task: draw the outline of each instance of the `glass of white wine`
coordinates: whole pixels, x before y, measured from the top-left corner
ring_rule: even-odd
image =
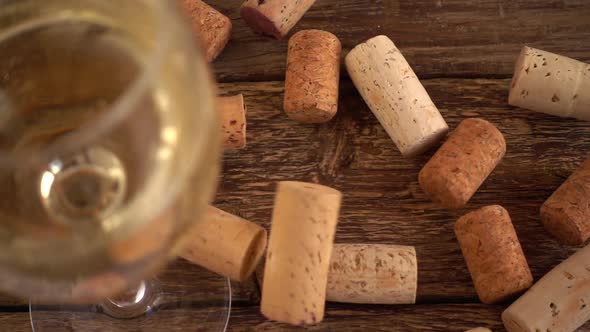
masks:
[[[35,331],[145,331],[223,330],[227,323],[230,298],[228,280],[203,272],[203,280],[186,280],[192,287],[184,292],[176,277],[169,285],[165,277],[149,278],[155,271],[174,258],[183,247],[189,228],[198,221],[213,193],[219,169],[220,143],[214,100],[214,90],[208,69],[175,2],[168,0],[0,0],[0,289],[15,295],[31,297],[31,322]]]

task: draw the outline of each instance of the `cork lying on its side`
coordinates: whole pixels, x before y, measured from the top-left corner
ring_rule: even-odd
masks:
[[[200,0],[178,0],[181,7],[188,15],[190,19],[195,37],[204,50],[206,59],[209,62],[213,61],[224,49],[231,35],[232,25],[230,19]]]
[[[590,65],[570,58],[530,47],[524,46],[516,63],[509,96],[509,104],[536,111],[563,117],[572,117],[590,122]]]
[[[327,300],[336,302],[355,303],[388,304],[415,304],[417,285],[417,261],[414,247],[392,245],[370,244],[335,244],[332,255],[327,290]]]
[[[493,304],[507,299],[524,291],[532,285],[533,278],[508,212],[502,206],[495,205],[485,207],[465,215],[456,222],[454,229],[477,292],[481,301],[487,304]]]
[[[448,139],[423,168],[419,174],[419,183],[424,192],[435,202],[440,203],[447,208],[454,209],[462,208],[470,199],[489,175],[500,162],[506,151],[506,143],[502,134],[493,124],[481,119],[471,118],[462,121]]]
[[[577,246],[583,244],[590,236],[590,159],[588,159],[545,201],[540,210],[541,216],[541,220],[547,231],[564,244],[573,245]]]
[[[322,123],[331,120],[337,112],[339,87],[341,43],[338,38],[331,33],[319,30],[303,30],[292,36],[289,41],[285,85],[284,110],[289,117],[296,121],[306,123]]]
[[[405,156],[413,156],[424,152],[439,142],[447,134],[448,126],[410,66],[401,53],[390,39],[385,36],[377,36],[355,47],[345,58],[346,67],[355,86],[365,101],[400,151]]]
[[[287,35],[290,30],[294,27],[307,11],[315,2],[315,0],[246,0],[241,7],[241,16],[254,31],[261,34],[279,39]]]
[[[252,274],[261,258],[267,244],[267,234],[265,229],[260,226],[211,206],[202,220],[195,224],[191,230],[190,238],[180,256],[189,261],[204,267],[212,271],[236,281],[244,281]]]
[[[341,200],[341,192],[324,186],[299,182],[280,182],[275,199],[269,243],[266,259],[262,291],[261,310],[264,316],[272,320],[296,325],[315,324],[323,320],[326,295],[326,289],[334,236],[338,218]]]
[[[590,244],[561,263],[544,276],[529,290],[503,312],[502,319],[506,328],[510,332],[551,331],[572,332],[583,325],[590,319]]]
[[[218,107],[220,114],[223,137],[223,143],[224,149],[241,149],[246,147],[246,134],[247,124],[246,117],[247,109],[244,101],[243,94],[238,94],[240,95],[218,97]]]

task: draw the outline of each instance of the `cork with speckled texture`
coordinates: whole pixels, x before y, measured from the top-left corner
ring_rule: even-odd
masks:
[[[295,325],[317,324],[323,320],[325,306],[327,282],[334,237],[338,219],[341,201],[341,193],[335,189],[315,184],[288,181],[279,183],[275,199],[269,242],[266,258],[262,291],[261,308],[262,314],[269,319]]]
[[[411,304],[415,303],[417,287],[417,262],[415,248],[410,246],[375,244],[336,244],[333,250],[327,288],[327,300],[335,302],[381,304]]]
[[[246,138],[247,122],[246,117],[247,109],[244,101],[243,94],[238,95],[218,97],[218,109],[220,114],[224,149],[241,149],[246,147]]]
[[[315,0],[246,0],[241,7],[241,16],[254,31],[260,34],[280,39],[287,35],[290,30],[294,27],[307,11],[315,2]]]
[[[410,157],[423,153],[437,144],[445,137],[448,131],[448,126],[415,73],[398,48],[387,36],[378,36],[358,45],[348,53],[345,59],[346,68],[355,86],[373,113],[390,137],[403,156]]]
[[[563,244],[580,246],[590,238],[590,159],[588,159],[545,201],[540,210],[542,222],[547,231]]]
[[[491,205],[469,213],[458,219],[454,227],[455,233],[480,300],[484,303],[491,304],[503,301],[528,289],[532,284],[533,278],[508,212],[502,207],[498,205]]]
[[[181,257],[191,262],[236,281],[245,281],[254,271],[264,252],[267,242],[267,234],[264,228],[254,223],[233,215],[214,207],[210,206],[202,220],[196,223],[190,230],[190,241],[187,241]]]
[[[337,112],[339,87],[341,43],[338,38],[331,33],[319,30],[303,30],[293,35],[289,40],[285,84],[284,111],[293,120],[304,123],[323,123],[332,119]]]
[[[419,183],[424,192],[434,201],[450,209],[458,209],[464,207],[481,185],[503,158],[506,151],[506,142],[501,132],[492,124],[486,120],[475,118],[471,118],[462,121],[452,133],[448,139],[427,163],[419,173]]]
[[[526,46],[524,46],[516,63],[509,95],[509,104],[536,111],[563,117],[571,117],[590,122],[590,65],[564,56]]]
[[[190,19],[195,37],[204,50],[206,59],[209,62],[213,61],[222,52],[230,38],[232,28],[232,24],[230,19],[215,9],[200,0],[179,0],[180,6],[186,13]]]
[[[502,314],[502,320],[508,332],[533,332],[540,331],[545,332],[549,331],[558,332],[573,332],[590,320],[590,246],[586,246],[556,266],[538,281],[523,295],[508,307]]]

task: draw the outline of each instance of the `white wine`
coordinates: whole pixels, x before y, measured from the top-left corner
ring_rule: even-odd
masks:
[[[162,22],[155,19],[157,13],[145,10],[170,5],[156,5],[157,1],[137,0],[114,2],[95,0],[76,1],[70,0],[19,1],[9,0],[5,11],[0,14],[0,185],[0,247],[0,284],[21,294],[34,292],[39,298],[86,299],[100,297],[120,290],[171,258],[186,229],[206,204],[212,191],[217,167],[218,143],[215,134],[215,114],[211,106],[211,91],[205,65],[192,59],[195,55],[190,36],[173,22],[168,35],[159,34]],[[188,192],[191,197],[180,199],[180,192]],[[22,283],[31,288],[23,291]]]

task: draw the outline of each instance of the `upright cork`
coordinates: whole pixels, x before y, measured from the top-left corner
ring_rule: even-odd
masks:
[[[243,94],[238,95],[218,97],[218,107],[220,114],[222,128],[224,149],[242,149],[246,147],[246,130],[247,124],[246,117],[247,109],[244,101]]]
[[[293,35],[289,40],[285,86],[284,109],[287,115],[295,121],[306,123],[323,123],[332,119],[337,112],[339,87],[341,43],[338,38],[331,33],[319,30],[303,30]]]
[[[434,201],[450,209],[458,209],[464,207],[481,185],[503,158],[506,151],[506,144],[502,133],[492,124],[482,119],[471,118],[462,121],[448,139],[423,168],[419,174],[419,183],[424,192]]]
[[[540,210],[541,216],[541,220],[547,231],[551,234],[563,244],[578,246],[584,243],[590,236],[590,159],[588,159],[545,201]]]
[[[181,257],[191,262],[199,265],[219,274],[240,282],[245,281],[255,269],[265,249],[267,241],[267,234],[265,228],[211,206],[207,210],[205,217],[192,228],[190,232],[191,239],[187,244]]]
[[[570,58],[530,47],[524,46],[516,63],[509,96],[509,104],[532,110],[562,117],[571,117],[590,122],[590,65]]]
[[[405,156],[413,156],[424,152],[439,142],[447,134],[448,126],[410,66],[401,53],[390,39],[385,36],[377,36],[355,47],[346,57],[345,61],[348,72],[354,84],[369,107],[400,151]]]
[[[480,299],[483,303],[492,304],[503,301],[528,289],[532,284],[533,278],[508,212],[502,206],[495,205],[485,207],[465,215],[455,223],[454,229],[477,292]]]
[[[315,0],[246,0],[241,7],[241,16],[245,21],[255,32],[278,39],[284,38],[315,2]]]
[[[206,60],[209,62],[213,61],[224,49],[231,35],[232,25],[230,19],[202,1],[200,0],[178,0],[182,8],[188,15],[192,24],[193,31],[198,42],[204,48]]]
[[[263,315],[269,319],[295,325],[316,324],[323,320],[326,296],[326,289],[334,236],[338,218],[341,200],[341,192],[324,186],[299,182],[280,182],[275,199],[269,243],[266,259],[262,292],[261,309]]]
[[[417,287],[417,261],[415,247],[393,245],[371,244],[335,244],[332,255],[327,290],[327,300],[335,302],[381,304],[411,304],[415,303]]]
[[[590,320],[590,244],[561,263],[544,276],[529,290],[503,312],[502,319],[506,328],[510,332],[528,332],[545,331],[573,332]]]
[[[481,327],[479,327],[477,328],[471,329],[465,332],[493,332],[490,329]]]

